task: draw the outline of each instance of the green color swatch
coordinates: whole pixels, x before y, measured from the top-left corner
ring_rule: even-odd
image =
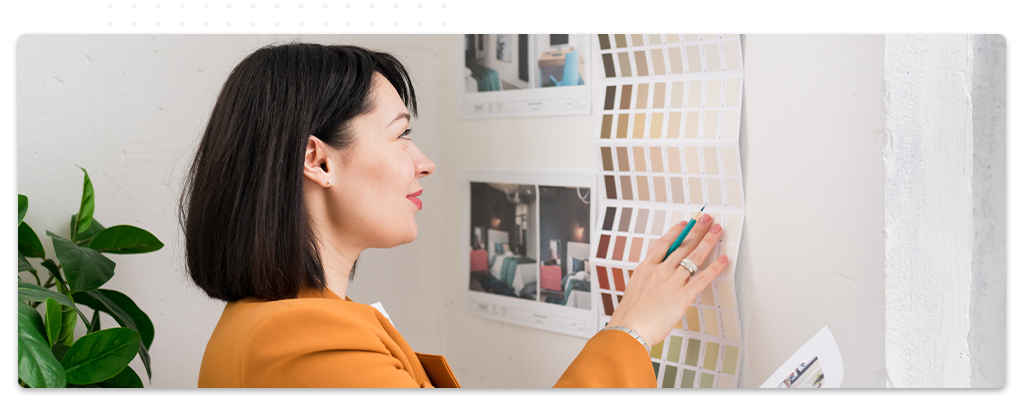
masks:
[[[665,373],[663,377],[662,388],[675,388],[675,380],[677,371],[677,367],[669,365],[666,365]]]
[[[700,388],[712,388],[714,381],[714,376],[715,375],[703,372],[702,371],[700,381]]]
[[[736,368],[738,357],[738,347],[726,345],[725,350],[725,357],[723,363],[722,371],[729,374],[734,375],[736,374]]]
[[[711,342],[707,342],[706,347],[704,358],[704,363],[703,365],[704,369],[710,370],[712,371],[716,370],[717,364],[718,355],[720,347],[718,343]],[[702,376],[702,381],[704,380]]]
[[[679,362],[680,354],[682,346],[682,338],[677,336],[670,336],[669,349],[669,354],[667,359],[673,362]]]
[[[650,355],[655,358],[662,359],[664,341],[652,347],[651,348],[651,353]]]
[[[693,388],[694,384],[695,376],[696,372],[688,369],[684,369],[681,383],[680,388]]]
[[[701,342],[700,340],[690,338],[688,341],[685,360],[684,364],[692,366],[697,366]]]

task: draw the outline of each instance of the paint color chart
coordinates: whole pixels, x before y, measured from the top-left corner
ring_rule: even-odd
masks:
[[[729,267],[697,297],[663,343],[652,345],[651,358],[660,388],[735,388],[742,354],[742,341],[733,272],[740,240],[745,210],[738,141],[743,79],[741,47],[739,35],[655,34],[598,34],[597,39],[604,78],[595,89],[604,92],[597,139],[601,177],[599,181],[600,205],[594,261],[601,327],[605,326],[622,298],[634,268],[644,258],[650,245],[674,224],[690,219],[702,206],[725,230],[721,240],[700,268],[704,269],[722,253],[730,258]]]

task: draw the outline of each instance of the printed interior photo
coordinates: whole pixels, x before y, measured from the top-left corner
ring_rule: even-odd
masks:
[[[590,248],[590,188],[539,186],[540,224],[540,301],[589,310],[591,309],[591,271],[589,262]]]
[[[532,185],[471,182],[471,213],[470,290],[532,300],[538,300],[538,257],[537,228],[533,225],[537,218],[537,186]]]
[[[531,35],[521,34],[465,34],[465,83],[466,93],[471,93],[528,89],[532,87],[530,82],[529,39]]]
[[[587,39],[584,35],[562,34],[546,34],[544,35],[533,35],[535,42],[538,84],[533,87],[554,87],[584,85],[586,79],[585,72],[585,61],[588,57],[586,46],[581,46],[582,41]]]
[[[821,388],[824,378],[824,373],[817,356],[815,356],[809,361],[803,362],[779,384],[778,388]]]

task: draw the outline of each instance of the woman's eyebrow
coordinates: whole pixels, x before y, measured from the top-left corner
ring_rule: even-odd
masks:
[[[410,114],[406,112],[405,113],[401,113],[393,120],[386,126],[389,127],[395,123],[396,122],[402,119],[410,120]]]

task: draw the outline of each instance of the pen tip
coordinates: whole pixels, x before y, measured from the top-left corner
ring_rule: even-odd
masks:
[[[706,206],[705,204],[700,210],[702,212]]]

